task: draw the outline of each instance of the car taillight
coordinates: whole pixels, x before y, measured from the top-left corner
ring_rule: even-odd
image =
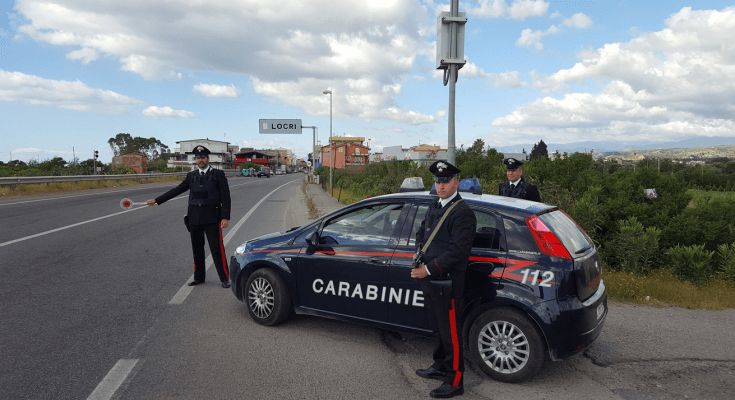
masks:
[[[547,255],[571,260],[572,259],[569,253],[559,239],[535,214],[526,218],[526,223],[530,230],[534,239],[542,253]]]

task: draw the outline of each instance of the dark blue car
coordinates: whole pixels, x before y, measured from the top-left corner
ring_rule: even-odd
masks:
[[[585,351],[600,334],[607,314],[607,296],[596,246],[572,218],[555,206],[518,199],[480,194],[477,182],[462,182],[459,192],[476,214],[477,230],[466,274],[465,308],[462,313],[467,355],[486,373],[499,381],[516,382],[533,377],[549,358],[557,360]],[[416,178],[410,178],[422,191],[386,195],[364,200],[322,217],[304,226],[250,240],[240,245],[231,260],[230,273],[234,295],[247,304],[250,315],[258,324],[273,325],[283,322],[292,312],[322,316],[392,330],[431,336],[424,307],[425,298],[418,283],[410,277],[416,232],[433,197]]]

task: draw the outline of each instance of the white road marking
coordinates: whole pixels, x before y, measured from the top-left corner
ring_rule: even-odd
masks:
[[[138,362],[138,359],[121,359],[113,367],[86,400],[110,400],[114,394],[130,373]]]
[[[272,191],[264,197],[250,209],[250,211],[244,215],[223,239],[223,245],[227,245],[234,235],[244,223],[267,198],[281,188],[294,182],[299,181],[303,179],[297,179],[280,186]],[[182,304],[194,287],[187,285],[195,279],[193,273],[171,300],[167,303],[173,305]],[[206,267],[205,270],[208,270],[213,264],[213,259],[210,253],[205,262]]]
[[[81,222],[69,225],[51,230],[32,235],[25,237],[2,243],[0,243],[0,247],[42,236],[64,230],[100,220],[126,213],[145,208],[149,206],[144,206],[142,207],[138,207],[104,216]],[[180,196],[171,200],[176,200],[182,198],[187,198],[187,196]]]
[[[0,206],[14,205],[21,204],[44,201],[72,198],[77,197],[98,195],[107,194],[111,194],[144,189],[148,189],[151,187],[136,187],[136,188],[120,190],[111,191],[107,192],[89,193],[74,195],[58,197],[42,199],[29,200],[17,202],[0,204]],[[252,183],[254,182],[246,182],[246,183],[230,186],[232,187],[236,187]],[[165,184],[160,186],[166,186]]]

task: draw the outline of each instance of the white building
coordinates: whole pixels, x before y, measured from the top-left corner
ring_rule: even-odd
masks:
[[[192,170],[197,167],[193,151],[194,148],[200,145],[205,147],[210,150],[209,161],[211,166],[218,169],[223,169],[224,165],[228,165],[232,162],[233,156],[233,151],[237,153],[237,146],[230,146],[228,142],[206,139],[195,139],[197,140],[177,141],[178,147],[178,154],[170,157],[167,163],[167,168],[182,167],[188,167]]]

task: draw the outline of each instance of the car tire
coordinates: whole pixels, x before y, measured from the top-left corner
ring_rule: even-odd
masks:
[[[493,379],[503,382],[521,382],[535,375],[548,360],[548,353],[546,344],[541,333],[533,321],[521,311],[507,308],[499,308],[486,311],[477,317],[471,326],[468,341],[468,345],[472,362]]]
[[[267,326],[271,326],[276,325],[284,321],[290,314],[292,310],[292,302],[286,286],[276,272],[269,268],[261,268],[252,273],[247,282],[246,286],[245,301],[248,307],[248,311],[251,317],[256,323]]]

